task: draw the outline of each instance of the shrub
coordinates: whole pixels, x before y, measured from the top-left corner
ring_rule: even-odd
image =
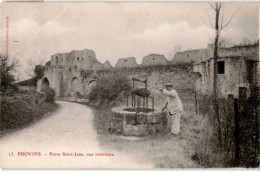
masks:
[[[50,103],[44,102],[37,107],[36,108],[34,102],[35,92],[31,91],[30,92],[24,93],[17,93],[16,92],[14,96],[5,96],[1,97],[1,116],[0,123],[1,127],[0,132],[0,137],[17,130],[19,130],[28,126],[43,118],[48,116],[50,114],[45,114],[52,111],[54,111],[57,107],[58,106],[54,103]]]
[[[45,101],[50,103],[54,102],[55,98],[55,91],[50,87],[43,90],[43,92],[47,95]]]
[[[218,167],[222,167],[226,166],[224,164],[225,159],[224,157],[224,153],[220,152],[219,147],[217,142],[218,140],[217,139],[216,130],[213,128],[215,127],[212,123],[209,118],[205,116],[202,122],[202,125],[200,125],[204,128],[202,129],[203,135],[200,139],[198,145],[196,146],[195,153],[192,157],[192,159],[202,166],[210,168],[214,167],[214,168]]]
[[[95,88],[94,87],[88,97],[90,102],[93,102],[98,104],[99,105],[112,105],[116,102],[122,100],[123,96],[124,93],[125,95],[125,92],[130,90],[130,82],[126,74],[122,73],[116,73],[115,71],[115,73],[107,75],[104,75],[100,77]]]
[[[10,91],[17,90],[16,86],[13,83],[15,82],[15,78],[14,74],[15,70],[18,65],[18,61],[16,60],[12,60],[12,61],[7,57],[3,55],[0,54],[0,67],[1,73],[0,71],[1,83],[1,92],[5,93],[9,93]]]
[[[221,141],[216,137],[218,137],[217,126],[217,121],[215,117],[214,106],[212,99],[212,97],[208,96],[198,96],[198,110],[200,114],[204,115],[204,123],[203,130],[205,135],[201,139],[194,158],[202,165],[208,167],[229,167],[233,165],[234,159],[234,128],[234,115],[233,104],[229,101],[225,99],[218,99],[219,111],[221,122],[221,128],[222,138],[221,142],[223,147],[222,150],[219,145]]]

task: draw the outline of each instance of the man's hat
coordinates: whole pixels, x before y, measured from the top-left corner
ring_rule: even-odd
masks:
[[[171,86],[172,88],[173,84],[171,83],[166,83],[165,86],[169,86],[170,87]]]

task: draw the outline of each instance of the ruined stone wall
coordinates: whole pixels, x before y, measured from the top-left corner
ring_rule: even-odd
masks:
[[[79,68],[86,69],[101,69],[103,68],[103,64],[98,61],[95,56],[95,52],[91,50],[86,49],[84,50],[74,50],[68,53],[61,53],[55,54],[51,56],[51,66],[57,65],[70,66],[78,66]]]
[[[95,52],[91,50],[85,49],[86,50],[72,51],[68,53],[59,53],[51,56],[50,66],[46,66],[46,70],[44,72],[44,77],[37,82],[37,89],[38,91],[42,90],[42,86],[43,81],[47,79],[49,83],[49,86],[55,90],[57,96],[68,96],[81,95],[85,95],[89,92],[89,88],[90,82],[88,82],[92,80],[92,75],[88,76],[81,73],[85,70],[94,71],[99,70],[104,68],[104,65],[97,60],[95,56]],[[93,82],[91,85],[93,89]]]
[[[197,50],[189,50],[181,52],[178,52],[174,55],[173,64],[188,63],[197,63],[203,61],[208,58],[210,57],[210,50],[208,49],[199,49]]]
[[[93,88],[93,82],[92,84],[94,77],[93,78],[94,74],[95,73],[83,74],[83,70],[76,66],[51,66],[46,69],[44,73],[44,77],[37,82],[37,90],[40,91],[41,89],[42,83],[45,78],[47,78],[50,83],[50,87],[54,89],[56,93],[56,96],[70,96],[81,95],[85,95],[89,92],[89,88]]]
[[[130,57],[128,58],[120,58],[117,62],[115,66],[115,68],[132,68],[140,66],[141,65],[137,64],[136,59],[134,57]]]
[[[220,97],[227,98],[228,94],[233,94],[236,98],[238,94],[238,87],[239,85],[243,85],[248,83],[247,72],[246,62],[244,58],[240,57],[235,58],[233,57],[231,58],[221,58],[217,61],[224,61],[225,63],[225,73],[223,74],[218,74],[218,83],[217,81],[218,87],[218,93]],[[213,59],[208,60],[208,61],[197,64],[194,65],[194,72],[198,72],[201,74],[201,78],[198,79],[196,83],[196,88],[195,86],[196,91],[202,94],[208,94],[208,95],[212,94],[213,84],[213,63],[214,63]]]
[[[47,79],[50,85],[55,91],[57,96],[62,96],[85,95],[89,93],[94,83],[91,84],[96,77],[112,73],[116,71],[120,73],[126,73],[129,78],[135,77],[140,78],[148,77],[148,86],[155,86],[161,88],[163,84],[171,82],[175,89],[195,89],[203,94],[212,94],[213,64],[213,58],[204,59],[208,56],[209,58],[213,53],[208,50],[210,49],[188,51],[179,53],[179,58],[174,60],[177,63],[184,63],[185,61],[196,60],[200,58],[205,60],[195,64],[194,67],[190,64],[166,64],[165,57],[161,55],[159,56],[149,55],[143,58],[142,66],[137,64],[135,58],[127,58],[119,59],[114,69],[108,67],[111,67],[109,62],[105,63],[108,68],[104,68],[104,65],[97,61],[94,51],[86,50],[79,51],[71,51],[70,53],[56,54],[52,56],[50,66],[47,67],[44,73],[44,77],[37,82],[37,90],[41,90],[43,81]],[[248,83],[247,74],[246,63],[245,61],[249,59],[258,60],[258,53],[259,55],[258,45],[227,48],[220,49],[219,54],[220,57],[218,61],[225,61],[225,74],[218,74],[219,93],[225,97],[229,94],[237,94],[237,86],[244,83]],[[192,72],[199,72],[200,78],[196,75]],[[193,52],[195,56],[192,56]]]
[[[108,60],[104,62],[104,67],[105,69],[109,69],[113,68],[113,67],[109,61]]]
[[[259,47],[256,43],[256,45],[241,46],[237,46],[228,48],[219,48],[219,56],[218,61],[225,61],[225,74],[218,74],[218,92],[220,97],[227,98],[228,94],[234,94],[234,96],[238,96],[238,86],[248,86],[249,81],[248,78],[248,72],[246,61],[250,60],[257,61],[259,53]],[[212,94],[213,84],[213,49],[207,48],[208,49],[186,51],[182,52],[176,54],[174,61],[176,63],[182,63],[192,61],[197,62],[194,64],[193,71],[198,72],[201,74],[201,78],[196,81],[196,85],[195,89],[202,94]],[[253,70],[254,73],[257,67],[254,65]],[[256,74],[253,78],[257,80]]]
[[[118,69],[109,71],[103,70],[102,70],[96,73],[99,75],[107,75],[107,74],[116,72],[120,73],[124,73],[128,76],[130,80],[134,77],[144,79],[147,75],[148,82],[148,86],[155,86],[159,88],[164,87],[163,85],[166,83],[173,83],[173,87],[176,89],[185,90],[194,89],[195,85],[195,81],[200,77],[198,75],[193,73],[192,65],[191,64],[187,64],[185,65],[167,65],[143,67],[134,68],[122,69]],[[136,82],[136,84],[141,87],[141,83]]]
[[[211,48],[205,48],[207,49],[189,50],[181,52],[177,52],[174,57],[173,62],[174,64],[183,63],[189,63],[193,62],[195,63],[199,63],[203,61],[210,60],[208,59],[213,58],[213,49]],[[237,46],[226,48],[219,48],[219,57],[240,57],[242,56],[249,59],[258,60],[259,50],[259,45],[257,44],[253,45],[241,46]]]
[[[142,66],[147,66],[162,65],[166,65],[168,64],[168,60],[166,59],[164,55],[152,54],[145,56],[142,60]]]
[[[259,45],[257,44],[253,45],[241,46],[236,46],[228,48],[220,48],[219,51],[219,57],[244,57],[249,59],[258,60],[259,49]],[[211,57],[213,57],[213,50],[211,50]]]
[[[185,64],[187,65],[166,65],[156,66],[142,67],[123,69],[103,69],[98,71],[88,70],[83,70],[76,66],[51,66],[45,69],[44,77],[38,81],[37,90],[41,90],[42,82],[44,78],[47,78],[50,83],[50,87],[52,87],[55,91],[57,96],[75,96],[77,93],[81,95],[87,95],[91,90],[95,84],[98,77],[108,75],[115,72],[120,73],[124,73],[128,76],[130,81],[132,77],[144,79],[147,75],[148,82],[148,86],[155,86],[159,88],[162,88],[164,84],[169,82],[173,83],[174,88],[180,90],[193,90],[195,86],[195,83],[199,76],[195,75],[193,72],[192,65]],[[141,86],[143,85],[137,82],[137,86]]]

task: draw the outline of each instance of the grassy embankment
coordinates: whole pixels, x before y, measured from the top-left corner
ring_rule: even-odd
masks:
[[[16,131],[31,125],[44,118],[48,116],[47,112],[48,113],[51,112],[57,109],[57,105],[53,102],[49,102],[43,101],[37,108],[37,105],[33,102],[35,102],[36,92],[34,91],[29,91],[25,92],[23,91],[20,91],[16,92],[11,95],[7,95],[1,96],[1,112],[0,137]]]

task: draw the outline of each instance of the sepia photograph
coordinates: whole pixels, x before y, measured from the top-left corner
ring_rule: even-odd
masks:
[[[260,84],[259,51],[259,2],[81,2],[10,2],[0,2],[0,59],[1,78],[0,107],[0,169],[135,169],[163,170],[190,169],[260,169],[260,153],[259,88]]]

